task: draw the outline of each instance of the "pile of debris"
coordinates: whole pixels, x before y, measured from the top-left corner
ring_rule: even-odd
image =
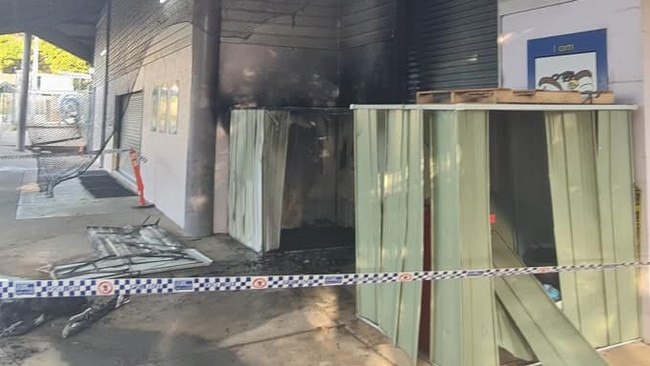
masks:
[[[87,227],[88,237],[96,252],[96,257],[70,263],[52,264],[40,269],[54,279],[103,279],[143,275],[211,265],[212,260],[196,250],[184,248],[182,244],[155,223],[146,226],[146,220],[141,226],[111,227]],[[67,338],[85,329],[114,310],[128,303],[130,299],[125,295],[118,295],[108,298],[99,298],[91,300],[85,297],[63,298],[39,298],[0,300],[0,337],[20,336],[56,318],[65,317],[70,318],[62,331],[62,337]],[[0,276],[0,280],[21,280]]]
[[[107,300],[98,300],[91,301],[84,297],[66,298],[45,298],[0,300],[0,337],[18,336],[26,334],[32,330],[54,319],[62,317],[70,317],[61,334],[64,339],[76,334],[85,329],[114,310],[129,302],[129,297],[121,295],[117,295]]]

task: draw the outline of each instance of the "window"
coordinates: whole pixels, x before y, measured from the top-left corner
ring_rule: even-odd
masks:
[[[169,118],[168,133],[173,134],[177,134],[178,119],[179,103],[179,87],[178,82],[174,82],[171,86],[168,93],[168,106]]]
[[[168,94],[169,88],[167,83],[162,85],[160,92],[160,96],[158,112],[158,132],[165,133],[167,132],[168,118]]]
[[[152,101],[153,114],[151,122],[151,131],[160,133],[177,134],[178,130],[179,114],[179,91],[180,89],[178,80],[171,83],[165,83],[155,86],[152,95],[153,103]]]
[[[152,109],[151,124],[150,129],[152,132],[156,132],[158,128],[159,123],[158,122],[159,113],[158,113],[160,106],[160,86],[155,86],[152,92]]]

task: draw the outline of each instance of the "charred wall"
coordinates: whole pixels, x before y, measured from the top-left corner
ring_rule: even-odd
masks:
[[[342,2],[341,33],[341,104],[346,105],[352,103],[392,103],[401,102],[403,97],[403,55],[402,28],[407,25],[400,21],[404,15],[405,4],[408,0],[399,1],[395,0],[356,0]]]
[[[287,150],[287,165],[283,198],[282,229],[324,225],[347,227],[354,227],[354,177],[353,158],[351,149],[353,139],[352,118],[351,111],[327,109],[323,110],[292,111]]]
[[[399,101],[401,93],[400,62],[399,32],[400,2],[395,0],[222,0],[222,13],[219,94],[218,103],[226,109],[232,106],[295,107],[323,107],[346,106],[351,103]],[[135,81],[125,79],[136,77],[152,37],[171,25],[181,22],[192,22],[192,0],[174,0],[164,3],[142,1],[112,0],[108,81],[120,80],[120,84],[127,86]],[[95,58],[95,82],[97,102],[102,101],[105,69],[106,21],[108,15],[105,11],[97,27]],[[109,134],[114,118],[114,106],[108,105],[107,119]],[[100,103],[96,103],[95,118],[101,121],[104,111]]]
[[[220,103],[227,107],[232,105],[274,107],[286,106],[299,107],[329,107],[337,105],[339,90],[338,69],[339,39],[338,34],[339,0],[224,0],[222,6],[222,34],[220,70]]]

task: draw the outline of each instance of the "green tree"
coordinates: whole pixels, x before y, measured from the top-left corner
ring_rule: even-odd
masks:
[[[22,37],[18,37],[14,34],[9,34],[7,35],[0,35],[0,72],[7,73],[13,73],[15,67],[19,67],[22,57],[22,52],[23,44]]]
[[[53,73],[65,71],[70,72],[88,73],[90,65],[87,62],[52,44],[43,40],[39,40],[39,71],[46,73]],[[14,69],[20,67],[22,56],[23,41],[24,37],[23,34],[9,34],[7,35],[0,35],[0,71],[7,73],[12,73]]]
[[[75,56],[64,50],[63,50],[48,42],[41,40],[39,44],[40,58],[39,56],[40,65],[39,67],[40,71],[53,73],[65,71],[70,72],[88,73],[90,65],[85,61]]]

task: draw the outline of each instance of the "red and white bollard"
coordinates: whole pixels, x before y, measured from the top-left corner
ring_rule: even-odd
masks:
[[[152,205],[147,205],[144,194],[144,186],[141,174],[138,156],[136,151],[134,149],[130,149],[129,154],[133,170],[135,176],[139,199],[139,204],[138,208],[149,208],[154,206]]]

